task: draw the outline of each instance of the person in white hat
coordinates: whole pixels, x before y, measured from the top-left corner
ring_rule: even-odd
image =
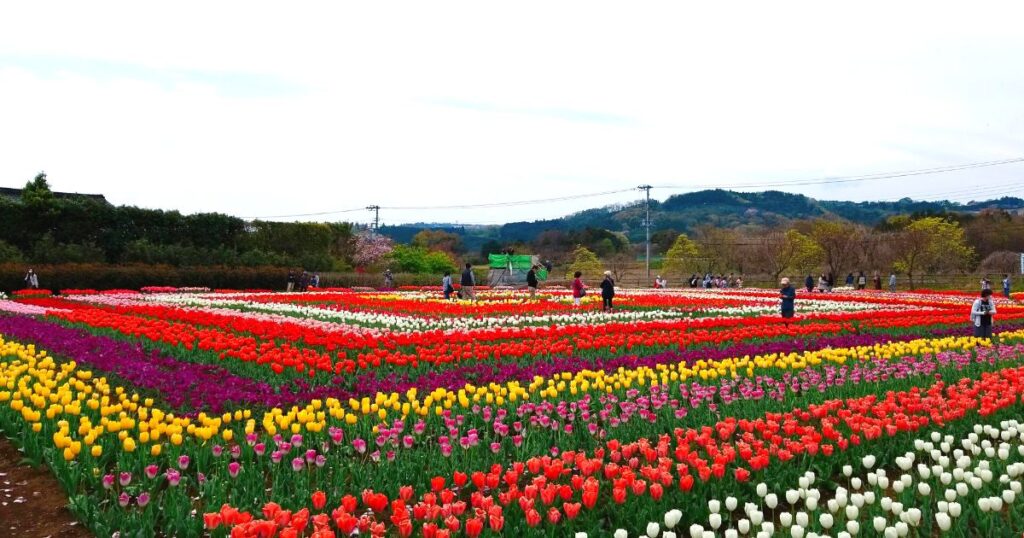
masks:
[[[600,285],[604,311],[612,311],[612,300],[614,296],[614,282],[610,271],[604,271],[604,278]]]
[[[781,283],[782,287],[780,291],[781,306],[780,304],[781,316],[784,318],[793,318],[795,310],[795,300],[796,294],[795,289],[791,286],[788,278],[782,278]]]

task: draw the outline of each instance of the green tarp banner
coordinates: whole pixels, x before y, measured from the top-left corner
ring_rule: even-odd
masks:
[[[529,255],[517,255],[495,254],[489,254],[489,264],[492,269],[500,269],[509,268],[509,262],[511,262],[511,269],[515,270],[528,271],[531,267],[533,263],[533,256]]]

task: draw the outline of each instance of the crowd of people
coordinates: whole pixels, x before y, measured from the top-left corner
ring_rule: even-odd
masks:
[[[743,278],[732,273],[727,276],[723,274],[715,275],[711,273],[706,273],[702,278],[699,274],[693,273],[687,282],[690,288],[743,288]]]
[[[309,288],[318,288],[320,284],[320,277],[318,273],[312,273],[304,271],[289,270],[286,285],[286,291],[291,292],[295,291],[302,292],[308,291]]]

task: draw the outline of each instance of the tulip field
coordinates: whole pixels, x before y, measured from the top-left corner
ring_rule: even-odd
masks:
[[[298,293],[160,288],[129,290],[22,291],[0,301],[0,428],[31,462],[45,465],[65,490],[72,513],[97,536],[333,537],[360,536],[611,536],[617,537],[793,536],[1020,536],[1024,529],[1024,305],[998,297],[993,339],[974,338],[967,318],[974,295],[955,292],[888,293],[872,291],[798,292],[796,318],[780,318],[778,290],[618,290],[614,312],[602,312],[600,298],[588,294],[577,309],[568,291],[544,289],[536,300],[519,290],[477,290],[477,302],[445,301],[435,288],[384,292],[335,289]]]

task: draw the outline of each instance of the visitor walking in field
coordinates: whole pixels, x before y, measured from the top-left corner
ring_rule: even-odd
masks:
[[[574,279],[572,283],[572,293],[574,306],[579,307],[581,304],[581,300],[585,295],[585,291],[586,287],[582,280],[582,272],[577,270],[574,274]]]
[[[804,282],[806,288],[808,292],[813,292],[814,280],[811,274],[808,274]]]
[[[891,292],[895,292],[896,288],[897,280],[895,272],[890,273],[889,282],[889,291]]]
[[[1011,283],[1008,274],[1004,274],[1004,277],[1002,281],[1002,287],[1004,296],[1008,299],[1011,299],[1011,291],[1010,293]]]
[[[287,286],[286,288],[287,292],[291,292],[294,290],[296,282],[296,276],[294,270],[289,270],[287,278]]]
[[[845,280],[845,285],[848,287],[852,287],[854,284],[854,276],[852,272],[850,272],[847,276]]]
[[[982,338],[991,338],[992,334],[992,316],[996,314],[995,304],[991,301],[992,289],[986,289],[981,291],[981,297],[973,302],[970,319],[974,327],[974,336]]]
[[[863,290],[866,288],[867,280],[866,276],[863,271],[860,271],[857,278],[857,290]]]
[[[980,282],[982,291],[983,290],[990,290],[991,292],[991,281],[989,280],[987,276],[982,278],[981,282]]]
[[[471,263],[466,263],[463,271],[461,275],[462,298],[475,301],[475,276],[473,272]]]
[[[442,285],[443,295],[445,300],[450,300],[451,295],[454,290],[453,284],[451,276],[450,271],[445,271],[442,280]]]
[[[384,278],[384,289],[394,289],[394,278],[390,268],[387,268],[383,274]]]
[[[38,289],[39,287],[38,277],[32,268],[30,268],[24,278],[26,288],[33,289]]]
[[[795,300],[796,294],[795,289],[790,284],[789,277],[781,279],[781,283],[782,287],[780,291],[780,295],[781,303],[780,308],[782,318],[793,318],[795,311]]]
[[[532,299],[536,298],[537,291],[539,283],[536,272],[539,266],[533,265],[527,273],[526,276],[527,285],[529,290],[530,298]]]
[[[612,303],[615,293],[614,286],[614,281],[610,271],[604,271],[604,278],[600,284],[603,304],[603,310],[608,312],[612,311],[613,306]]]
[[[320,277],[318,273],[314,273],[310,279],[310,287],[317,288],[319,288],[320,281]]]
[[[821,274],[818,281],[818,292],[825,292],[828,288],[828,281],[825,275]]]
[[[873,281],[874,289],[879,292],[882,288],[882,281],[880,275],[876,270],[873,275]]]

